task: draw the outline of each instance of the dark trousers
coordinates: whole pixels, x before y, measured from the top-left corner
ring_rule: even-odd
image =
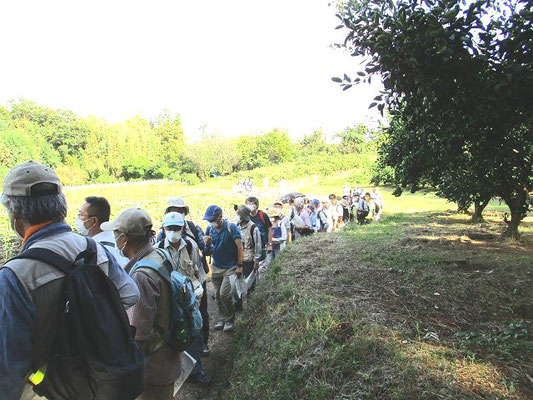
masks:
[[[209,335],[209,322],[208,303],[207,282],[204,282],[202,286],[204,291],[203,295],[200,302],[200,307],[199,307],[203,322],[202,332],[203,334],[203,343],[207,346]]]
[[[359,224],[365,224],[366,222],[366,218],[369,214],[369,211],[358,211],[357,214],[357,220]]]
[[[194,368],[191,372],[190,376],[196,375],[202,372],[203,368],[201,359],[203,351],[204,342],[202,332],[200,334],[194,337],[192,341],[185,349],[197,362]]]

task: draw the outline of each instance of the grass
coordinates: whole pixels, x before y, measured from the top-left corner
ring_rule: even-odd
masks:
[[[341,233],[305,238],[289,247],[275,262],[260,283],[249,308],[237,325],[234,363],[230,381],[218,385],[218,399],[272,398],[280,399],[524,399],[533,397],[533,345],[531,340],[533,312],[533,220],[531,215],[520,228],[524,238],[520,242],[501,241],[499,235],[504,228],[502,217],[505,207],[493,201],[485,212],[487,222],[480,225],[469,224],[467,215],[454,213],[455,207],[430,193],[405,194],[398,198],[393,197],[389,189],[380,188],[386,204],[382,222],[363,226],[349,226]],[[201,222],[202,213],[209,204],[217,203],[233,218],[232,205],[243,203],[246,195],[232,192],[238,178],[223,178],[192,186],[163,181],[143,183],[73,187],[65,189],[70,211],[67,220],[72,223],[84,198],[93,195],[105,196],[110,200],[114,217],[126,207],[139,206],[150,212],[157,228],[169,197],[182,195],[190,206],[192,220]],[[285,192],[298,191],[320,198],[340,191],[344,182],[368,186],[358,178],[358,170],[348,170],[329,178],[318,175],[287,181]],[[4,259],[17,250],[6,215],[0,217],[0,233]],[[263,209],[280,196],[278,186],[258,187]]]
[[[498,234],[503,229],[499,204],[490,204],[486,224],[470,225],[466,216],[447,210],[450,206],[432,195],[408,195],[394,200],[386,193],[387,213],[381,223],[362,226],[350,226],[339,234],[314,236],[289,246],[285,254],[274,263],[254,295],[251,307],[237,326],[236,352],[231,381],[219,388],[218,398],[231,399],[267,398],[274,399],[525,399],[533,397],[533,328],[531,323],[533,318],[533,252],[532,217],[527,218],[522,229],[524,237],[521,242],[500,241]]]

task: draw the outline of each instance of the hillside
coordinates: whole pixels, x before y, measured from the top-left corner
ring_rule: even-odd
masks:
[[[489,222],[481,226],[470,225],[464,216],[449,212],[417,213],[386,216],[381,223],[368,226],[353,226],[338,234],[311,237],[294,244],[274,264],[259,286],[244,317],[239,323],[235,346],[236,355],[229,385],[220,385],[216,398],[239,399],[261,398],[280,399],[525,399],[533,398],[533,343],[531,339],[533,312],[533,239],[531,218],[523,225],[527,232],[521,242],[503,242],[494,234],[501,229],[500,223],[489,215]]]

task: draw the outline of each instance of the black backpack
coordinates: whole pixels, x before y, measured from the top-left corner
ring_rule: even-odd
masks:
[[[130,326],[117,289],[113,283],[97,265],[97,250],[95,241],[87,237],[87,249],[78,255],[73,263],[50,250],[41,248],[29,248],[14,259],[30,259],[42,261],[56,268],[65,274],[57,332],[52,353],[47,363],[44,379],[33,388],[36,393],[49,399],[62,400],[132,400],[138,397],[142,390],[144,359],[141,349],[134,340],[134,329]],[[40,366],[33,365],[34,371]]]

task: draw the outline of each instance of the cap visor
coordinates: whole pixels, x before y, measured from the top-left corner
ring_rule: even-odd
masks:
[[[173,226],[177,226],[182,227],[186,224],[183,223],[169,222],[165,223],[163,223],[163,227]]]
[[[107,221],[109,222],[105,222],[100,225],[100,229],[101,229],[104,231],[115,231],[116,221]]]

